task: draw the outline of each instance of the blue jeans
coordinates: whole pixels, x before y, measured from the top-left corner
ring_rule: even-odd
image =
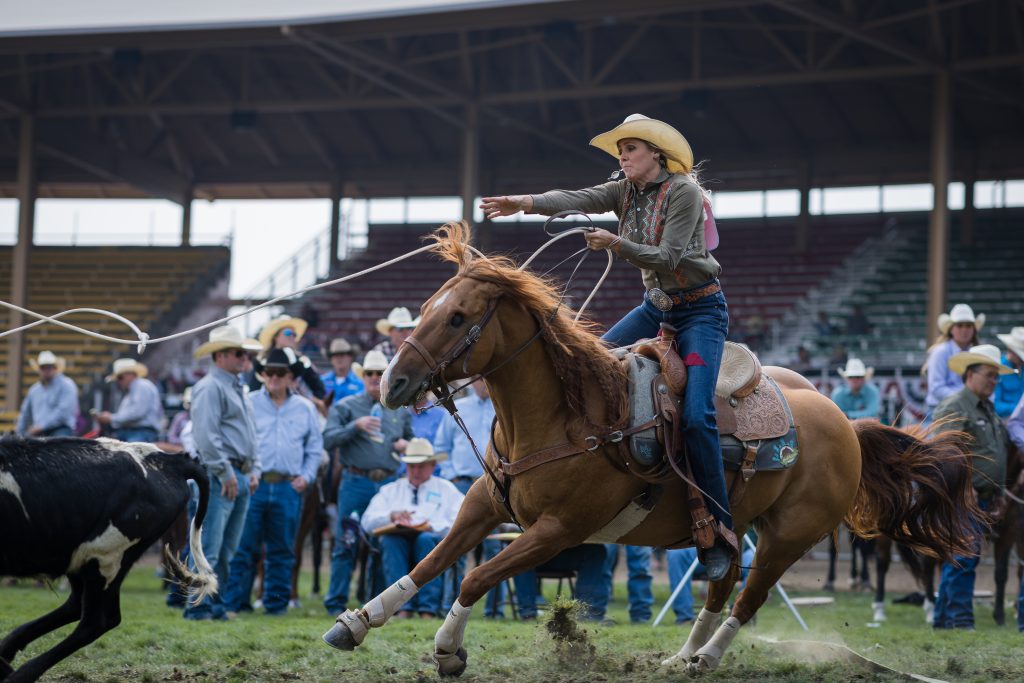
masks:
[[[241,605],[249,602],[251,588],[264,545],[266,549],[266,557],[262,596],[263,604],[268,614],[282,614],[286,612],[291,595],[291,576],[295,561],[294,546],[301,512],[302,496],[293,489],[289,481],[274,483],[261,482],[251,499],[238,549],[231,561],[229,582],[224,592],[223,603],[227,611],[238,612]]]
[[[443,538],[441,534],[430,532],[422,532],[413,537],[398,534],[382,535],[380,541],[385,582],[390,586],[407,574],[412,568],[426,557]],[[416,595],[399,609],[439,615],[441,610],[442,577],[439,576],[420,587]]]
[[[728,528],[732,530],[732,520],[725,480],[714,406],[714,392],[729,324],[728,308],[723,293],[719,292],[700,299],[696,302],[677,305],[667,312],[658,311],[647,299],[612,327],[602,338],[613,346],[625,346],[643,338],[652,338],[656,336],[663,321],[676,327],[679,353],[687,367],[688,379],[682,409],[682,432],[689,461],[696,481],[704,491],[707,510]]]
[[[383,485],[395,479],[392,477],[376,483],[363,476],[345,471],[339,485],[337,509],[337,521],[335,529],[335,544],[332,552],[330,581],[324,604],[327,610],[333,614],[345,611],[347,603],[351,579],[358,550],[358,538],[347,538],[341,523],[355,513],[356,517],[361,517],[370,501]]]
[[[202,529],[202,544],[203,552],[216,574],[220,586],[228,586],[230,574],[229,566],[240,540],[249,503],[249,475],[241,472],[238,468],[233,468],[238,485],[238,492],[234,501],[230,501],[221,494],[222,482],[216,475],[210,474],[210,501]],[[186,606],[184,616],[188,619],[199,619],[222,618],[225,611],[222,596],[218,593],[193,606]],[[194,567],[194,563],[190,561],[190,566]]]
[[[116,439],[125,442],[146,442],[150,443],[157,440],[158,434],[157,430],[152,428],[122,428],[114,430],[114,435]]]
[[[447,614],[459,593],[459,588],[465,573],[468,553],[458,558],[455,565],[442,573],[443,583],[442,610]],[[484,612],[484,617],[504,617],[504,612],[502,606],[505,596],[505,584],[502,582],[485,595]],[[483,540],[483,557],[484,561],[490,560],[502,550],[503,542],[495,540]],[[465,496],[474,482],[463,478],[452,481],[453,485]]]
[[[697,558],[697,552],[694,547],[678,549],[669,549],[667,553],[670,590],[674,591],[679,582],[690,566]],[[671,604],[676,615],[675,623],[680,624],[694,620],[692,586],[689,578],[686,584]],[[744,587],[751,566],[754,558],[754,551],[748,548],[742,553],[740,590]],[[698,563],[698,569],[702,567]]]
[[[940,629],[965,628],[974,629],[973,597],[975,581],[975,571],[980,559],[978,556],[972,557],[957,556],[954,563],[943,563],[934,613],[933,628]],[[981,553],[981,533],[975,539],[974,552]],[[984,510],[988,510],[989,502],[979,499],[977,504]]]
[[[57,437],[74,436],[72,428],[65,426],[57,426],[59,427],[54,427],[41,433],[40,436],[49,437]]]
[[[652,551],[651,547],[625,545],[628,574],[627,586],[629,614],[632,622],[641,623],[650,619],[653,600],[652,587],[652,577],[650,570]],[[606,558],[602,573],[602,579],[605,589],[603,594],[604,602],[593,605],[595,609],[603,614],[606,609],[607,601],[613,592],[612,583],[614,570],[619,558],[619,544],[606,544]]]
[[[575,598],[590,607],[589,619],[603,619],[608,600],[607,589],[603,575],[606,562],[606,550],[602,544],[584,544],[563,551],[547,562],[532,570],[519,574],[514,578],[519,614],[522,619],[536,618],[537,614],[537,582],[536,571],[577,571]]]

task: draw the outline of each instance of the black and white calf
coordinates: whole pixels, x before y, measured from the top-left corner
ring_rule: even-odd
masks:
[[[20,577],[67,575],[72,591],[66,602],[52,612],[18,627],[0,642],[0,682],[13,683],[35,681],[50,667],[120,624],[119,592],[123,579],[133,564],[169,527],[189,500],[188,478],[196,481],[200,491],[198,510],[190,532],[190,549],[197,569],[194,573],[178,566],[194,600],[217,591],[217,580],[202,551],[199,532],[209,504],[209,482],[205,469],[187,457],[166,453],[149,444],[70,438],[34,439],[7,438],[0,440],[0,575]],[[16,654],[38,637],[77,620],[79,624],[67,638],[15,670],[11,666]]]

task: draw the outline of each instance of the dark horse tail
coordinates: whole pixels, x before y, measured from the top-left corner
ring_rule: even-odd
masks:
[[[862,456],[862,474],[856,498],[844,521],[854,533],[867,538],[883,534],[924,554],[945,560],[976,554],[975,539],[986,522],[986,515],[977,505],[972,485],[972,467],[965,434],[958,432],[937,433],[924,440],[913,434],[869,420],[857,420],[852,423],[860,445]]]

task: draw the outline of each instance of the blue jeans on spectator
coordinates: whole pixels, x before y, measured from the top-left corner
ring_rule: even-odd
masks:
[[[523,619],[531,619],[537,617],[537,582],[536,571],[577,571],[575,598],[589,607],[587,618],[600,620],[604,617],[608,598],[604,575],[607,552],[602,544],[584,544],[563,551],[547,562],[534,569],[518,575],[514,578],[519,615]]]
[[[120,428],[114,430],[114,437],[119,440],[125,442],[153,442],[157,440],[158,434],[157,430],[152,428]]]
[[[630,620],[635,623],[641,623],[651,618],[651,607],[653,603],[652,584],[652,577],[650,570],[652,551],[651,547],[626,545],[626,554],[628,577],[627,585]],[[606,559],[602,575],[602,579],[605,589],[599,599],[603,598],[603,602],[593,605],[594,609],[602,614],[606,611],[608,598],[613,594],[612,582],[614,570],[619,557],[619,546],[615,544],[606,544]]]
[[[341,523],[355,513],[357,517],[361,517],[370,501],[383,485],[394,480],[393,476],[376,483],[365,477],[345,470],[339,485],[334,547],[332,552],[330,581],[324,604],[329,613],[336,614],[346,610],[351,580],[358,550],[358,538],[347,538]]]
[[[229,500],[221,494],[222,482],[216,475],[210,474],[210,501],[202,529],[202,544],[203,552],[215,572],[220,586],[228,586],[230,574],[229,568],[231,560],[238,546],[243,528],[250,497],[248,484],[251,478],[237,468],[233,468],[238,485],[238,492],[233,502]],[[225,610],[221,594],[217,593],[194,606],[187,605],[183,615],[188,619],[223,619]],[[190,561],[190,565],[194,570],[194,562]]]
[[[935,629],[974,629],[973,595],[976,575],[975,571],[980,559],[976,554],[974,557],[956,557],[954,563],[942,563],[940,583],[936,600],[933,623]],[[982,538],[979,529],[975,529],[978,533],[973,550],[980,555]],[[978,503],[983,510],[987,510],[990,502],[979,498]]]
[[[223,600],[226,611],[238,612],[241,605],[249,603],[251,587],[264,546],[266,550],[262,598],[267,614],[285,614],[291,595],[291,576],[295,561],[294,546],[301,510],[302,496],[293,489],[290,480],[271,483],[265,482],[260,483],[251,499],[238,549],[231,561],[229,582],[225,588]]]
[[[466,570],[466,553],[458,558],[455,565],[445,571],[442,575],[443,590],[442,601],[442,610],[447,614],[458,595],[460,586]],[[505,595],[505,586],[503,581],[485,595],[484,612],[485,617],[504,617],[502,605]],[[499,553],[503,546],[502,541],[492,540],[483,540],[483,561],[489,560]],[[473,484],[473,480],[463,477],[451,480],[453,484],[464,496]]]
[[[669,549],[667,553],[670,590],[674,591],[679,582],[690,566],[697,558],[697,550],[693,547],[677,549]],[[693,606],[693,596],[690,578],[683,589],[677,594],[672,606],[676,616],[675,624],[684,624],[694,619]],[[748,548],[742,553],[740,591],[744,587],[754,556],[754,551]],[[698,570],[703,569],[698,563]],[[742,544],[744,539],[739,539]]]
[[[423,532],[413,536],[394,534],[379,536],[385,581],[390,586],[407,574],[414,566],[425,558],[442,539],[443,535],[432,532]],[[442,575],[419,587],[417,594],[398,609],[439,615],[441,607]]]
[[[718,291],[693,303],[681,303],[665,313],[659,310],[645,298],[642,304],[629,313],[601,338],[614,346],[629,345],[642,338],[654,338],[659,331],[662,321],[671,324],[676,328],[679,353],[687,367],[688,376],[681,416],[683,437],[692,470],[697,482],[707,494],[705,498],[708,511],[727,527],[732,529],[732,521],[724,475],[714,405],[714,392],[728,330],[729,316],[724,294]]]

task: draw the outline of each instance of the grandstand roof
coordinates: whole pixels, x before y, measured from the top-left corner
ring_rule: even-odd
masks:
[[[1024,2],[1000,0],[820,0],[571,0],[533,3],[448,2],[410,15],[345,17],[322,24],[307,16],[289,26],[270,24],[134,31],[128,26],[100,26],[69,34],[24,35],[0,39],[0,196],[15,196],[19,117],[29,113],[37,119],[39,196],[159,196],[181,201],[189,187],[197,197],[327,197],[332,179],[343,183],[344,196],[458,195],[464,133],[478,117],[482,193],[594,184],[616,165],[612,159],[586,147],[589,138],[635,111],[666,119],[683,130],[721,189],[799,187],[808,172],[815,186],[928,181],[934,77],[943,70],[953,74],[954,177],[1024,177]]]

